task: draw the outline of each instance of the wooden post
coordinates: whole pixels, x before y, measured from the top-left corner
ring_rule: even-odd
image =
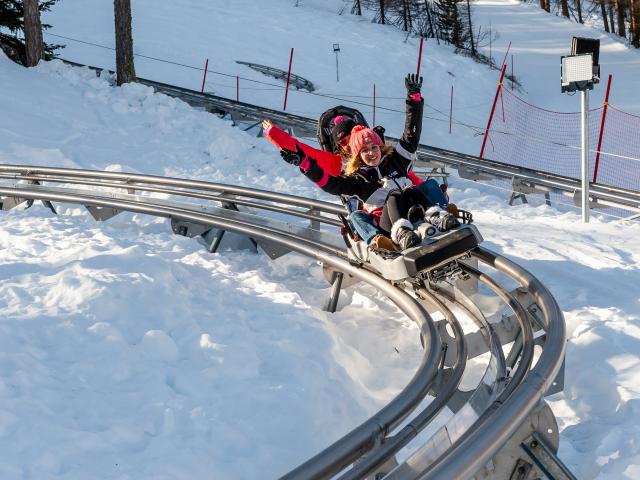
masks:
[[[285,92],[283,111],[286,111],[287,100],[288,94],[288,90],[289,88],[291,71],[294,49],[292,46],[290,54],[290,58],[287,77]]]
[[[594,168],[593,183],[596,183],[600,157],[600,151],[602,143],[606,115],[609,103],[609,97],[612,78],[611,73],[608,77],[608,80],[603,108],[598,144],[597,148]]]
[[[479,157],[483,158],[484,153],[488,136],[498,98],[499,94],[500,95],[504,77],[506,70],[506,65],[503,64],[500,77],[497,88],[492,107],[488,121]]]
[[[204,91],[205,84],[208,68],[208,59],[207,57],[205,64],[203,75],[201,90],[201,93],[205,92]]]

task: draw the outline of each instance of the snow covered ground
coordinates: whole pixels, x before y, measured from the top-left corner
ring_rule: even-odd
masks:
[[[415,327],[373,290],[345,290],[336,315],[321,311],[329,290],[317,264],[292,254],[275,261],[244,252],[205,253],[196,242],[172,235],[166,221],[126,213],[99,225],[81,208],[65,207],[57,218],[38,204],[32,209],[3,212],[0,223],[0,476],[7,479],[44,478],[87,479],[272,478],[284,473],[364,420],[397,393],[412,375],[421,353]],[[640,349],[640,260],[639,223],[621,223],[596,214],[589,225],[582,225],[578,211],[535,205],[506,206],[504,191],[452,178],[450,193],[458,204],[472,211],[488,246],[510,257],[540,278],[556,296],[565,314],[569,335],[565,391],[550,398],[561,428],[560,456],[581,479],[637,478],[640,474],[638,353]],[[26,71],[2,57],[0,61],[0,162],[150,173],[261,187],[318,198],[329,198],[282,162],[270,144],[231,127],[228,123],[137,84],[115,89],[88,70],[68,67],[56,61]],[[296,9],[293,0],[214,2],[183,0],[160,6],[148,0],[133,0],[136,52],[198,66],[207,55],[218,71],[274,82],[232,62],[244,60],[285,68],[290,48],[295,46],[294,71],[318,84],[320,94],[368,95],[375,80],[380,105],[402,111],[403,76],[416,67],[417,41],[395,30],[338,12],[342,0],[302,0]],[[569,100],[558,92],[557,65],[573,34],[589,35],[589,30],[516,2],[483,2],[477,5],[477,21],[501,32],[502,49],[511,41],[530,101],[564,109]],[[465,122],[483,125],[498,75],[429,41],[423,62],[426,101],[437,109],[447,104],[452,78],[456,87]],[[45,18],[54,33],[112,46],[112,14],[109,2],[64,0]],[[607,55],[602,54],[603,74],[616,70],[616,83],[630,103],[611,99],[626,110],[640,109],[631,93],[638,70],[638,55],[606,37]],[[449,137],[447,121],[428,111],[423,142],[476,153],[479,139],[459,125]],[[138,59],[138,75],[198,89],[201,72]],[[63,57],[93,65],[113,66],[112,52],[69,42]],[[337,101],[293,92],[289,99],[291,112],[313,116]],[[247,90],[240,99],[279,108],[283,91]],[[402,127],[401,113],[377,111],[377,121],[396,134]],[[336,83],[332,42],[341,42],[341,79]],[[210,88],[223,95],[222,78],[210,77]],[[527,28],[541,34],[529,35],[515,20],[527,17]],[[236,79],[225,79],[231,93]]]

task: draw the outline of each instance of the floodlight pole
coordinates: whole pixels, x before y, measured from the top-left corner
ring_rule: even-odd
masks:
[[[334,43],[333,45],[333,49],[335,53],[336,59],[336,81],[339,82],[339,71],[338,54],[340,51],[340,47],[338,43]]]
[[[581,92],[581,115],[582,119],[581,130],[581,146],[582,150],[581,154],[582,164],[582,178],[581,176],[582,190],[581,204],[582,208],[582,219],[584,223],[588,223],[590,218],[589,199],[589,137],[588,133],[589,109],[589,104],[588,89],[584,88]]]

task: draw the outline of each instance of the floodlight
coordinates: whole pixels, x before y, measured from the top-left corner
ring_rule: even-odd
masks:
[[[335,52],[339,52],[340,50],[340,48],[339,43],[334,43],[333,46],[333,51]]]
[[[593,63],[592,54],[586,54],[564,57],[561,58],[562,67],[562,86],[566,86],[571,83],[592,81],[593,77],[592,67]]]

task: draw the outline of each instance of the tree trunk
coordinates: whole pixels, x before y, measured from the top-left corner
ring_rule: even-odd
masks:
[[[576,8],[578,16],[578,20],[580,24],[584,23],[583,20],[582,15],[581,0],[576,0],[575,5],[576,3]]]
[[[405,31],[409,31],[408,18],[407,5],[407,1],[403,0],[403,30]]]
[[[429,25],[430,34],[432,38],[436,38],[437,43],[439,46],[439,39],[434,27],[432,18],[431,13],[431,9],[429,5],[427,0],[425,0],[425,7],[427,16],[427,20]]]
[[[624,0],[617,0],[617,11],[618,31],[618,35],[622,37],[626,38],[625,14],[625,9]]]
[[[362,14],[360,0],[354,0],[354,4],[352,8],[351,13],[354,14],[361,16]]]
[[[379,0],[380,12],[380,22],[381,24],[385,24],[385,0]]]
[[[474,36],[472,25],[471,11],[470,6],[470,1],[466,0],[467,10],[468,19],[468,23],[470,35],[470,44],[472,55],[475,55],[476,53],[475,49]]]
[[[546,4],[545,0],[539,0],[540,7],[541,9],[545,9],[545,2]]]
[[[608,0],[607,3],[608,8],[609,20],[611,31],[611,33],[615,33],[616,29],[615,30],[614,13],[614,9],[613,0]]]
[[[131,22],[131,5],[130,0],[114,0],[114,9],[116,45],[116,59],[117,81],[117,85],[135,81],[136,76],[134,67],[133,46]]]
[[[601,11],[601,15],[603,19],[605,31],[608,33],[611,31],[610,29],[605,6],[605,0],[599,0],[600,7]]]
[[[44,50],[43,45],[43,39],[38,0],[24,0],[24,25],[26,52],[26,67],[36,66],[43,57]]]
[[[550,13],[550,0],[545,0],[545,4],[544,8],[545,10],[546,11]]]
[[[632,45],[636,48],[640,48],[640,0],[630,0],[630,6],[631,28],[631,37]]]
[[[563,16],[569,18],[568,1],[566,0],[560,0],[561,10],[562,17]],[[599,0],[602,1],[604,0]]]

